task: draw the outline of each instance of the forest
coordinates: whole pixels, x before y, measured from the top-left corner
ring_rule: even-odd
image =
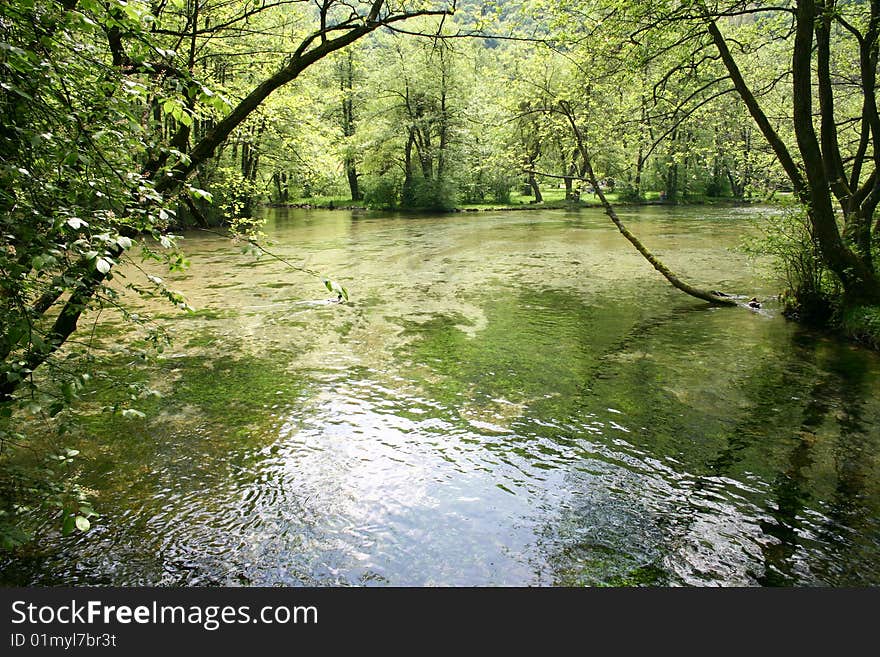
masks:
[[[327,212],[356,217],[408,217],[409,229],[441,218],[416,236],[425,245],[444,232],[442,217],[481,232],[496,217],[556,217],[601,210],[629,257],[639,257],[647,276],[638,293],[645,303],[693,303],[746,316],[770,299],[779,317],[873,358],[880,345],[880,216],[880,118],[876,90],[880,42],[880,1],[600,0],[15,0],[0,4],[0,219],[3,246],[0,259],[0,545],[15,563],[45,535],[86,541],[104,516],[95,487],[81,479],[81,462],[103,452],[83,439],[98,434],[95,414],[124,423],[146,423],[162,411],[161,390],[112,358],[162,359],[179,347],[161,317],[205,313],[175,283],[200,273],[189,247],[199,235],[278,266],[356,309],[354,268],[320,260],[321,248],[288,246],[266,219],[275,212]],[[774,288],[759,299],[732,259],[728,270],[694,266],[646,240],[637,208],[683,213],[766,207],[748,249],[768,264]],[[545,280],[563,279],[561,264],[548,257],[541,265]],[[231,255],[202,276],[235,272]],[[396,252],[391,244],[369,256],[377,263]],[[621,338],[614,353],[635,349],[636,339]],[[686,224],[682,245],[704,229]],[[116,399],[96,401],[106,388],[121,391]],[[342,340],[362,318],[337,327]],[[422,325],[446,332],[438,315]],[[404,316],[399,334],[416,331]]]

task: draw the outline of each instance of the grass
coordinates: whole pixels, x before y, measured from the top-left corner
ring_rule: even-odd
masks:
[[[534,209],[561,209],[573,207],[597,207],[601,205],[598,197],[592,194],[584,194],[578,203],[566,201],[564,188],[542,189],[543,202],[537,205],[531,195],[512,193],[508,203],[489,201],[478,203],[461,203],[456,205],[456,211],[505,210]],[[287,205],[294,207],[305,207],[319,209],[368,209],[364,201],[352,201],[348,195],[321,195],[291,200]],[[659,191],[650,191],[645,193],[644,200],[637,202],[621,200],[619,194],[615,192],[605,193],[608,200],[614,205],[653,203],[661,202]],[[735,200],[730,198],[716,198],[699,195],[692,195],[678,202],[682,204],[707,204],[729,203]]]
[[[314,208],[324,209],[345,208],[367,208],[363,201],[352,201],[350,196],[327,196],[323,195],[297,199],[289,201],[288,205],[295,206],[308,206]]]
[[[880,350],[880,306],[858,306],[844,310],[841,320],[841,327],[847,336],[876,350]]]

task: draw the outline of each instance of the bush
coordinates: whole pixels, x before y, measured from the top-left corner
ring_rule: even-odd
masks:
[[[490,183],[490,188],[492,199],[495,203],[510,204],[512,195],[511,191],[514,181],[506,177],[502,177],[494,180]]]
[[[719,198],[725,195],[726,189],[724,185],[719,181],[713,180],[706,184],[704,193],[707,197],[712,198]]]
[[[406,208],[441,211],[449,211],[455,209],[455,194],[451,184],[446,181],[426,181],[422,179],[417,179],[412,182],[408,189],[404,189],[401,199],[402,206]]]
[[[780,213],[762,217],[759,225],[761,236],[745,245],[745,250],[754,255],[769,255],[774,261],[774,269],[785,278],[786,288],[781,297],[785,315],[809,323],[825,325],[832,323],[840,311],[841,288],[838,279],[824,264],[813,236],[811,226],[804,210],[798,206],[792,206]]]
[[[880,349],[880,306],[858,306],[844,310],[840,322],[842,329],[851,337],[875,349]]]
[[[620,187],[618,199],[621,202],[636,202],[644,200],[644,195],[631,184],[625,184]]]
[[[364,191],[364,202],[367,207],[371,209],[390,210],[396,209],[400,204],[399,189],[399,183],[392,178],[384,176],[367,181]]]
[[[485,203],[487,199],[494,203],[503,204],[509,204],[511,201],[511,189],[516,184],[516,180],[506,176],[498,175],[483,181],[462,186],[459,187],[462,202],[467,203]]]

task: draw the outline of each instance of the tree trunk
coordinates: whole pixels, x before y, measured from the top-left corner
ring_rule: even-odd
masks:
[[[340,84],[343,95],[342,106],[342,125],[344,138],[348,141],[355,135],[356,129],[354,110],[354,53],[349,50],[343,64],[340,76]],[[350,151],[352,145],[346,144],[347,152],[344,163],[352,201],[356,202],[362,200],[362,195],[360,190],[356,163],[356,159]]]
[[[794,128],[806,178],[801,173],[785,144],[773,128],[743,77],[715,21],[707,17],[707,28],[737,91],[791,181],[796,195],[807,212],[815,239],[823,261],[841,282],[844,292],[844,305],[880,303],[880,283],[869,262],[846,246],[839,231],[831,199],[832,190],[827,171],[837,168],[834,162],[825,163],[813,122],[813,73],[812,60],[814,27],[818,17],[814,0],[798,0],[796,14],[796,29],[792,60],[793,108]],[[834,117],[828,118],[833,108],[826,98],[820,106],[828,116],[821,118],[826,131],[832,127]],[[820,95],[830,94],[831,84],[825,80],[819,80]],[[825,142],[829,157],[833,157],[834,144],[827,136]],[[821,57],[817,71],[820,78],[828,75]],[[872,14],[878,9],[876,0],[872,4]],[[875,101],[865,99],[866,106]]]
[[[711,291],[707,291],[691,286],[680,279],[642,244],[634,234],[626,228],[602,190],[597,177],[592,167],[591,160],[586,142],[567,103],[560,101],[560,108],[572,127],[583,161],[584,168],[593,187],[600,200],[606,213],[621,233],[657,271],[663,275],[670,284],[689,295],[719,305],[733,306],[738,305],[734,298]]]
[[[357,171],[355,162],[353,158],[347,157],[345,163],[346,173],[352,201],[355,202],[362,200],[363,197],[359,187],[359,175]]]
[[[666,200],[672,203],[676,203],[678,200],[679,191],[678,178],[678,164],[674,162],[669,163],[664,179],[665,195]]]
[[[414,199],[414,192],[412,152],[415,141],[414,129],[410,126],[407,142],[404,153],[404,178],[402,192],[402,200],[405,207],[411,205]]]
[[[280,173],[276,171],[277,172],[273,173],[272,179],[275,186],[276,194],[276,202],[282,203],[282,190]]]
[[[83,260],[78,266],[84,270],[78,283],[71,293],[51,328],[46,335],[40,346],[34,345],[21,364],[21,371],[26,373],[33,372],[58,351],[76,329],[79,318],[108,274],[97,270],[95,260]],[[0,402],[9,401],[26,374],[18,380],[7,379],[0,382]],[[115,244],[107,249],[107,255],[113,259],[118,259],[123,254],[123,249]]]
[[[535,199],[536,203],[543,203],[543,197],[541,193],[540,188],[533,170],[530,170],[528,176],[529,176],[528,183],[531,191]]]
[[[745,195],[745,187],[742,182],[735,178],[729,167],[726,170],[726,175],[730,185],[731,185],[731,192],[734,197],[739,200],[743,199]]]
[[[633,190],[636,199],[642,199],[642,180],[644,168],[646,160],[644,153],[643,145],[640,142],[636,165],[636,171],[633,184]]]
[[[833,146],[827,145],[826,159],[823,155],[813,124],[812,90],[813,86],[812,59],[814,25],[818,17],[814,0],[799,0],[797,6],[797,21],[792,66],[794,117],[795,133],[808,183],[809,214],[813,231],[824,260],[843,283],[847,304],[880,303],[880,286],[869,263],[865,258],[847,248],[841,237],[831,198],[832,181],[828,179],[827,170],[836,170]],[[822,79],[830,72],[822,70],[821,59],[818,73],[820,96],[830,92],[831,81]]]
[[[574,179],[578,173],[577,160],[579,156],[579,152],[576,147],[571,154],[567,171],[567,175],[565,175],[563,179],[565,187],[565,200],[570,202],[579,201],[580,199],[580,194],[574,192]]]

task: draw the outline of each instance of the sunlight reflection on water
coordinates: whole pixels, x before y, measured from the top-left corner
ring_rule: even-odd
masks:
[[[669,264],[702,282],[767,298],[767,314],[708,308],[667,288],[598,212],[462,217],[354,217],[344,213],[278,212],[268,230],[282,255],[343,279],[353,297],[349,304],[326,304],[319,283],[273,262],[235,267],[218,239],[191,236],[192,272],[174,282],[203,313],[169,320],[177,337],[172,353],[145,369],[167,393],[154,415],[141,423],[92,428],[95,435],[128,434],[106,444],[92,480],[104,518],[87,537],[49,541],[37,560],[8,564],[9,581],[181,585],[639,585],[880,584],[878,436],[880,369],[877,356],[800,330],[778,316],[770,292],[776,286],[735,250],[752,209],[671,210],[651,208],[626,217]]]

